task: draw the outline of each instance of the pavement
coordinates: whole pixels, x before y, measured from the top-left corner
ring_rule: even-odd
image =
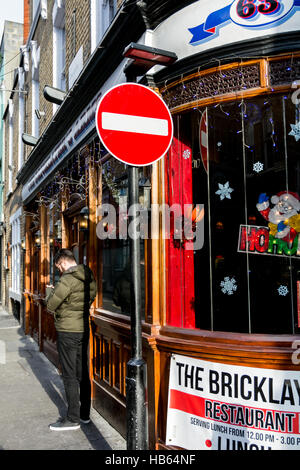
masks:
[[[82,424],[80,430],[64,431],[57,432],[49,430],[49,424],[55,422],[59,416],[66,414],[66,402],[62,380],[56,368],[39,349],[37,344],[30,336],[26,336],[18,321],[0,307],[0,450],[104,450],[109,451],[126,450],[126,441],[108,422],[104,420],[96,410],[91,409],[91,422],[87,424]]]

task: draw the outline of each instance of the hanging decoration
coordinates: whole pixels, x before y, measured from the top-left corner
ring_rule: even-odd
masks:
[[[270,200],[266,193],[261,193],[256,206],[261,215],[268,223],[268,227],[264,227],[251,225],[241,225],[240,230],[238,248],[238,252],[267,254],[294,257],[300,257],[300,199],[297,193],[289,191],[283,191],[272,196]]]
[[[268,225],[270,230],[270,234],[276,238],[280,239],[289,243],[292,243],[300,231],[300,202],[299,195],[296,193],[288,191],[282,191],[277,194],[272,196],[270,200],[274,207],[270,207],[269,198],[266,193],[261,193],[256,206],[261,215],[269,222]]]
[[[188,149],[187,149],[183,151],[183,158],[186,160],[190,158],[191,154],[190,150]]]
[[[279,295],[281,296],[285,296],[288,295],[289,291],[287,287],[288,286],[283,285],[279,285],[281,286],[277,289]]]
[[[261,173],[259,172],[263,171],[264,167],[264,164],[258,161],[259,162],[254,163],[253,166],[253,171],[257,172],[255,173]]]
[[[114,178],[112,174],[105,168],[103,168],[102,172],[103,178],[105,183],[109,189],[113,198],[117,203],[119,195],[119,190]]]
[[[226,276],[222,282],[221,280],[220,287],[221,285],[221,290],[224,294],[228,295],[232,295],[237,289],[236,281],[234,277],[230,278],[229,276]]]
[[[33,228],[35,228],[39,227],[40,223],[40,217],[38,213],[35,213],[27,211],[23,211],[23,215],[25,216],[32,217],[32,224]]]
[[[62,193],[67,188],[68,190],[70,186],[74,186],[73,187],[78,194],[80,194],[80,198],[81,197],[83,201],[86,197],[85,191],[86,191],[85,177],[83,174],[78,181],[70,177],[58,175],[56,175],[56,182],[59,187],[59,189]]]
[[[300,120],[298,123],[294,124],[290,124],[290,125],[292,129],[289,133],[289,135],[294,136],[296,143],[300,138]]]
[[[220,183],[218,183],[219,189],[214,193],[220,196],[220,200],[222,200],[226,198],[229,199],[231,199],[231,194],[234,190],[229,186],[229,182],[227,181],[224,185]]]
[[[59,202],[57,197],[50,198],[42,194],[38,197],[40,198],[34,202],[37,202],[39,206],[41,206],[43,205],[47,207],[54,207],[59,208]]]
[[[241,225],[240,229],[238,247],[238,252],[257,254],[261,254],[281,256],[286,256],[300,258],[300,248],[297,237],[296,236],[292,243],[283,240],[279,238],[275,238],[270,232],[269,228],[259,226],[247,225]]]

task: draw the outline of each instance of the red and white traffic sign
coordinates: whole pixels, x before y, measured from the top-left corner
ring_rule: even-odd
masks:
[[[107,91],[100,100],[96,113],[96,125],[97,131],[102,142],[110,154],[127,164],[135,166],[144,166],[149,165],[160,159],[169,150],[173,136],[173,122],[169,109],[159,95],[149,88],[143,85],[132,83],[125,83],[116,86]]]

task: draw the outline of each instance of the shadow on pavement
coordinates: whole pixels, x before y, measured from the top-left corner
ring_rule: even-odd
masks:
[[[17,332],[21,337],[21,341],[25,343],[24,347],[19,348],[19,353],[20,357],[25,359],[32,372],[38,380],[50,399],[55,405],[57,407],[58,413],[57,417],[66,415],[67,411],[64,388],[62,379],[54,365],[48,360],[44,354],[40,352],[37,343],[29,341],[29,337],[25,336],[22,328],[20,327]],[[94,423],[92,421],[88,424],[81,424],[81,429],[94,450],[112,450],[112,449]]]

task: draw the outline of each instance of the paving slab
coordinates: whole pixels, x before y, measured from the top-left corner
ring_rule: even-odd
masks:
[[[39,350],[38,346],[30,336],[26,336],[16,319],[0,308],[0,446],[0,450],[120,450],[126,450],[126,440],[95,410],[91,408],[91,421],[88,425],[82,424],[80,430],[55,432],[49,429],[49,424],[55,422],[59,415],[66,415],[66,402],[62,379],[56,367]]]

